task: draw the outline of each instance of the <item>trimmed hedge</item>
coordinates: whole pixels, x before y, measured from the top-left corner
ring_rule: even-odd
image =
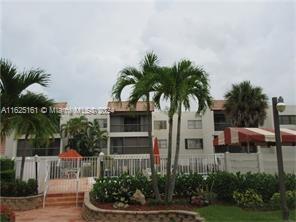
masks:
[[[14,161],[10,159],[4,158],[0,158],[0,180],[3,181],[11,182],[15,180],[15,174],[14,165]]]
[[[1,180],[1,185],[0,190],[1,196],[10,197],[14,197],[29,196],[38,194],[38,188],[37,181],[33,179],[29,179],[27,182],[19,180],[16,180],[12,182],[2,182]]]
[[[193,196],[200,189],[205,187],[212,188],[212,191],[217,194],[217,199],[226,202],[233,202],[233,195],[234,191],[245,193],[248,189],[252,189],[255,192],[260,195],[265,203],[269,202],[274,193],[278,192],[278,180],[277,176],[263,173],[246,173],[246,174],[222,172],[209,174],[205,180],[200,174],[191,174],[187,175],[183,174],[176,177],[175,195],[181,197],[187,198]],[[146,198],[153,198],[153,189],[151,180],[142,175],[133,176],[124,175],[114,178],[105,178],[97,179],[92,191],[92,196],[96,199],[103,202],[112,202],[120,200],[123,196],[126,200],[138,189],[140,189]],[[286,188],[288,190],[295,190],[296,176],[291,174],[285,176]],[[160,194],[164,194],[165,188],[165,177],[161,176],[158,178]]]
[[[3,181],[7,182],[11,182],[15,180],[15,170],[13,169],[7,169],[9,170],[1,171],[0,172],[0,180]]]
[[[10,159],[6,158],[0,158],[0,170],[3,171],[14,169],[14,161]]]

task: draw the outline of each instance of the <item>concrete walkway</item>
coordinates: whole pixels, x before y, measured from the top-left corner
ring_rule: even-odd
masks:
[[[45,208],[44,208],[20,212],[16,212],[16,222],[68,222],[84,222],[84,221],[81,216],[81,209],[79,206],[78,208],[74,207],[47,207]]]

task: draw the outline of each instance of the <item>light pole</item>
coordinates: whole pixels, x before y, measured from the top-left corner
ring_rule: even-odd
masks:
[[[103,179],[104,175],[104,153],[102,152],[99,153],[100,165],[100,175]]]
[[[35,166],[35,175],[37,187],[37,190],[36,190],[38,194],[38,160],[39,156],[37,154],[34,156]]]
[[[276,98],[278,97],[272,97],[273,115],[274,123],[275,139],[277,155],[278,172],[279,184],[280,196],[283,219],[287,221],[289,218],[289,211],[287,205],[286,196],[286,192],[284,180],[285,180],[284,175],[283,157],[282,153],[281,140],[280,130],[279,119],[279,113],[277,112],[282,112],[285,110],[285,106],[284,101],[282,97]]]

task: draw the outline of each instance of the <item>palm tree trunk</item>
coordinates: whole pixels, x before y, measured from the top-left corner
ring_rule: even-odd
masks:
[[[179,155],[180,149],[180,142],[181,124],[181,114],[182,112],[181,107],[182,109],[181,103],[178,108],[178,114],[177,127],[177,131],[176,146],[174,162],[171,179],[170,182],[168,194],[168,200],[171,201],[173,196],[175,185],[176,174],[178,166]]]
[[[169,126],[168,143],[168,151],[167,162],[166,177],[165,192],[166,196],[165,199],[168,203],[169,199],[169,189],[171,174],[171,167],[172,149],[172,138],[173,120],[173,115],[170,114],[169,117]]]
[[[22,156],[21,162],[20,177],[21,182],[23,179],[24,170],[25,162],[26,157],[24,156]],[[28,139],[26,138],[28,138],[26,135],[25,140],[25,148],[27,148],[28,144]]]
[[[155,198],[157,201],[161,200],[161,199],[158,186],[158,181],[157,174],[155,169],[154,160],[154,152],[152,142],[152,121],[150,109],[150,99],[148,94],[147,99],[147,108],[148,126],[148,145],[150,148],[150,159],[152,182]]]

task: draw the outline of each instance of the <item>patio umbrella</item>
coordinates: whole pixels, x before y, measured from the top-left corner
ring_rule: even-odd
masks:
[[[158,165],[160,164],[160,155],[159,150],[157,137],[155,137],[154,140],[154,150],[153,148],[155,160],[155,164]]]
[[[69,150],[63,152],[58,155],[60,159],[64,159],[65,160],[82,158],[82,157],[77,151],[73,149],[69,149]]]

